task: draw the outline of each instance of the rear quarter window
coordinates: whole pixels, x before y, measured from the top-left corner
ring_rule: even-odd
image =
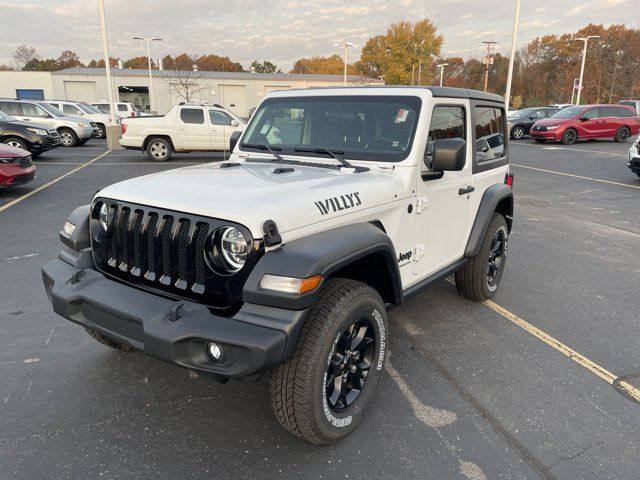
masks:
[[[22,115],[22,111],[21,106],[18,102],[0,102],[0,110],[5,113],[11,115]]]
[[[637,115],[635,112],[625,108],[617,108],[617,116],[620,117],[633,117]]]
[[[204,113],[202,109],[197,109],[183,108],[180,113],[180,117],[183,122],[193,124],[204,124]]]

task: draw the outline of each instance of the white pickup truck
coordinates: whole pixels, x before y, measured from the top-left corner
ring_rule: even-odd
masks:
[[[156,161],[167,161],[174,152],[213,151],[230,150],[230,137],[234,131],[243,131],[246,125],[244,121],[225,109],[213,106],[203,105],[180,104],[175,106],[164,116],[139,117],[123,119],[121,126],[122,134],[120,145],[127,149],[135,149],[145,151],[150,159]]]

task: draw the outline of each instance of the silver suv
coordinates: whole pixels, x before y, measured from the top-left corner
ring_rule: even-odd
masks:
[[[47,103],[42,101],[7,99],[0,99],[0,111],[12,116],[20,120],[37,123],[56,129],[60,135],[62,140],[62,145],[70,147],[86,143],[90,138],[98,136],[98,129],[95,122],[88,121],[78,116],[68,115]]]

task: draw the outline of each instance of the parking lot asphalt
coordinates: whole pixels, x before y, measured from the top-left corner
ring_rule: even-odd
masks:
[[[569,147],[525,142],[511,142],[511,161],[515,175],[516,219],[510,240],[508,266],[493,304],[472,303],[459,297],[453,285],[445,281],[391,311],[390,363],[368,416],[353,434],[331,447],[314,447],[297,440],[279,428],[269,409],[264,381],[221,385],[138,354],[114,352],[90,339],[82,329],[54,315],[41,285],[40,268],[59,251],[58,231],[70,210],[89,201],[95,191],[118,180],[190,164],[222,159],[222,155],[188,154],[162,164],[150,162],[141,153],[117,151],[88,163],[105,152],[104,142],[92,141],[84,147],[54,150],[37,159],[38,179],[30,185],[0,192],[0,289],[3,307],[0,316],[0,478],[359,478],[508,479],[521,478],[632,479],[640,469],[639,406],[596,373],[604,370],[640,388],[638,293],[640,229],[640,179],[626,168],[627,145],[593,141]],[[581,356],[567,356],[565,346]]]

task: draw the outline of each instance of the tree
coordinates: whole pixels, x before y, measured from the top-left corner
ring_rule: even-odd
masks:
[[[87,67],[92,68],[103,68],[105,67],[105,63],[103,59],[99,59],[99,60],[92,59],[87,65]],[[119,60],[118,58],[110,57],[110,67],[115,69],[118,65]]]
[[[68,50],[62,52],[56,61],[57,63],[57,69],[62,69],[78,67],[84,67],[84,64],[80,60],[78,56],[75,52]]]
[[[324,74],[341,75],[344,71],[344,62],[342,57],[336,54],[326,57],[319,56],[307,58],[298,59],[295,63],[290,73],[305,74]],[[351,63],[348,67],[348,74],[356,74],[356,67]]]
[[[523,104],[523,100],[521,95],[516,95],[512,97],[511,102],[511,107],[516,110],[521,109]]]
[[[124,61],[123,68],[140,69],[148,69],[148,57],[144,56],[137,56]],[[156,68],[156,64],[154,63],[152,58],[151,64],[152,68]]]
[[[27,64],[25,64],[22,70],[27,71],[53,71],[60,70],[56,59],[51,58],[49,59],[43,59],[35,58],[30,60]]]
[[[196,58],[186,53],[182,53],[173,59],[173,65],[175,70],[182,70],[189,71],[193,70],[194,65],[196,65]]]
[[[421,63],[423,68],[422,83],[430,83],[432,75],[432,58],[440,53],[443,37],[437,34],[437,28],[428,18],[414,23],[403,21],[392,24],[388,29],[386,34],[373,37],[368,40],[363,48],[361,58],[361,70],[363,74],[370,76],[384,76],[386,84],[409,84],[412,80],[417,81],[417,69]]]
[[[21,44],[17,46],[13,56],[14,61],[18,69],[24,70],[24,67],[30,62],[38,58],[38,56],[35,48],[31,46],[25,44]]]
[[[243,66],[239,63],[231,61],[229,57],[223,57],[216,55],[211,54],[198,57],[195,62],[199,70],[204,71],[240,72],[243,71]]]
[[[6,64],[0,63],[0,71],[12,71],[14,70],[12,66],[8,64]]]
[[[251,65],[250,70],[255,73],[282,73],[280,69],[278,69],[276,65],[271,62],[267,61],[259,62],[256,60],[254,60]]]
[[[175,62],[174,58],[170,55],[166,55],[166,56],[162,58],[162,63],[163,69],[168,70],[175,70]]]

